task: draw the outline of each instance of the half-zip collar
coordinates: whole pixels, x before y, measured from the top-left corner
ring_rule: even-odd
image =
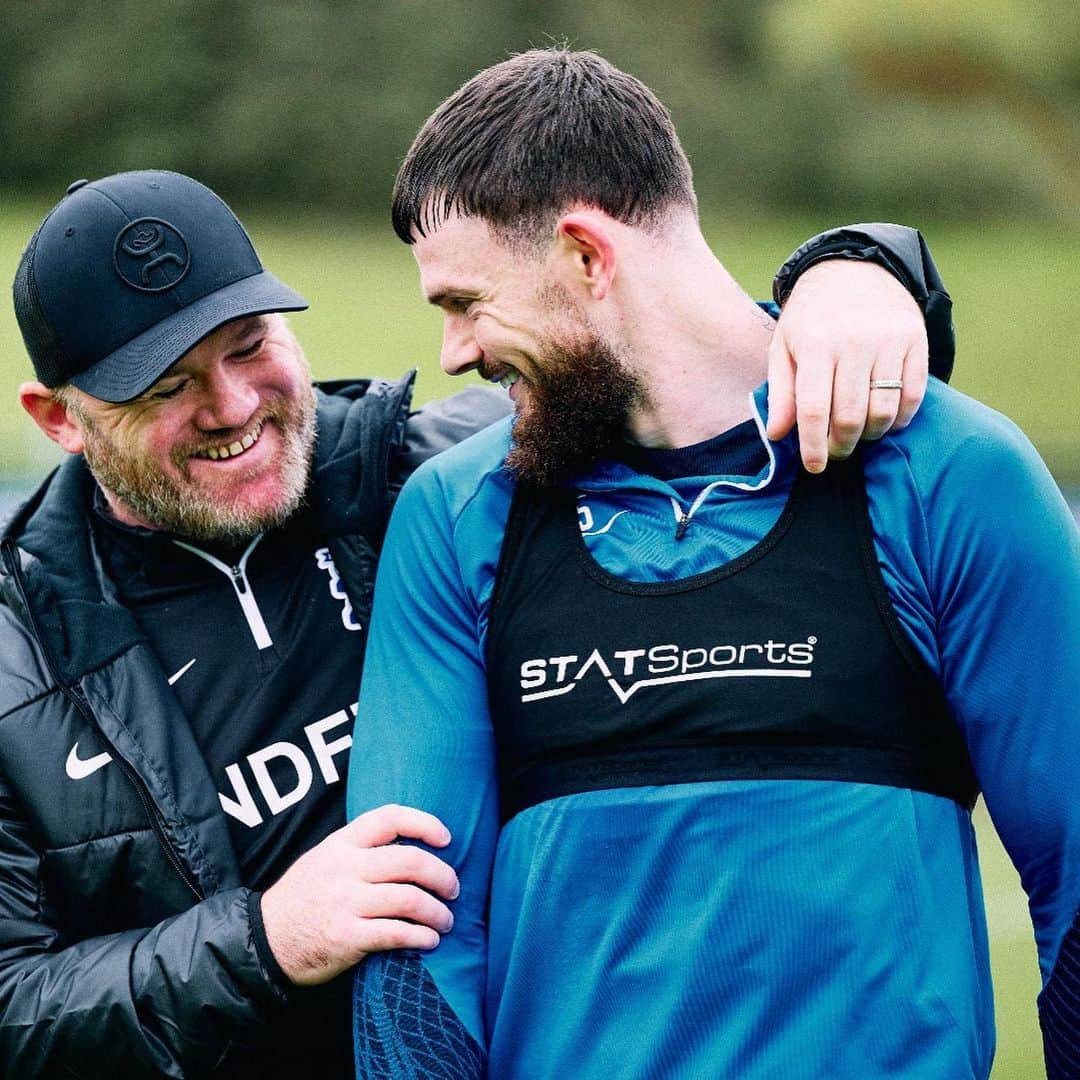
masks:
[[[273,642],[265,623],[253,591],[248,580],[246,570],[249,557],[265,534],[259,533],[251,540],[236,563],[230,566],[210,553],[184,541],[173,539],[175,545],[204,560],[227,577],[233,588],[259,651],[272,647]]]
[[[711,474],[707,477],[682,476],[668,480],[641,471],[624,461],[611,459],[600,462],[590,474],[575,481],[575,485],[581,493],[630,488],[654,493],[667,498],[670,502],[676,539],[681,539],[702,505],[717,491],[740,492],[750,495],[764,491],[776,482],[778,476],[789,477],[791,465],[799,450],[794,433],[777,443],[770,442],[765,433],[767,418],[767,384],[763,384],[749,395],[753,426],[760,453],[741,453],[734,456],[739,462],[761,462],[760,468],[752,473]],[[633,457],[641,459],[637,452]]]

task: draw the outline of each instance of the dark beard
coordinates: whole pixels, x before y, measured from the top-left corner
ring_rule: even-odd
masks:
[[[542,371],[530,379],[528,409],[515,418],[512,434],[513,444],[505,462],[519,480],[540,487],[553,487],[584,473],[622,442],[632,409],[644,402],[644,391],[636,377],[626,371],[613,350],[595,335],[578,344],[554,346],[545,353]]]

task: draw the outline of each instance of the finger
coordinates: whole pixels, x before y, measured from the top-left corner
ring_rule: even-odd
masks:
[[[928,357],[925,338],[910,349],[904,359],[902,373],[903,385],[896,417],[892,425],[893,431],[907,426],[919,408],[926,393],[928,382]]]
[[[878,440],[892,428],[896,418],[901,392],[897,389],[873,388],[870,393],[867,417],[863,438],[870,441]]]
[[[457,876],[453,868],[433,854],[422,849],[409,845],[388,845],[383,847],[370,849],[364,852],[359,872],[364,880],[371,883],[393,882],[414,884],[452,901],[459,895],[460,888]]]
[[[433,815],[417,809],[393,804],[389,804],[363,814],[346,826],[353,841],[362,847],[373,847],[390,843],[399,838],[415,839],[434,847],[445,847],[450,843],[451,837],[449,831],[441,821]]]
[[[872,440],[880,439],[894,424],[901,397],[901,389],[893,387],[870,387],[869,400],[864,438]],[[879,380],[894,380],[900,378],[899,362],[890,365],[876,367],[871,382]]]
[[[832,407],[828,435],[828,452],[830,458],[846,458],[851,454],[863,434],[867,418],[869,387],[869,372],[872,362],[870,358],[839,359],[834,379]]]
[[[367,953],[401,949],[416,949],[428,951],[435,949],[441,941],[441,935],[430,927],[401,920],[385,919],[365,919],[361,921],[352,959],[354,963]]]
[[[454,918],[449,908],[426,891],[413,885],[394,883],[384,883],[365,889],[356,911],[356,915],[366,918],[404,919],[420,925],[427,926],[441,933],[448,933],[453,928]]]
[[[768,418],[766,432],[768,438],[773,441],[781,440],[791,431],[796,419],[795,404],[795,368],[782,331],[776,330],[773,334],[768,353]]]
[[[895,419],[901,395],[900,388],[874,385],[882,381],[889,382],[902,381],[902,360],[907,343],[883,340],[878,346],[871,369],[868,374],[868,398],[863,439],[878,440],[890,429]]]
[[[834,364],[831,358],[820,353],[812,356],[802,356],[798,361],[795,374],[796,412],[801,455],[804,466],[809,472],[818,473],[824,470],[828,459],[828,427],[833,379]]]

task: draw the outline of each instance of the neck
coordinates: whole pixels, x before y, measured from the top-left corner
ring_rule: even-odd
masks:
[[[766,378],[767,352],[775,323],[750,299],[713,255],[696,227],[675,245],[659,245],[645,257],[634,261],[635,272],[624,275],[620,285],[624,354],[647,390],[647,400],[632,414],[629,435],[643,446],[676,448],[701,442],[752,417],[750,393]]]

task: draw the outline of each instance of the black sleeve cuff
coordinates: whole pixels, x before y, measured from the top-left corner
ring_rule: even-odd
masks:
[[[1080,912],[1062,942],[1052,974],[1039,998],[1039,1012],[1044,1044],[1046,1068],[1048,1080],[1067,1080],[1080,1075]]]
[[[251,890],[247,899],[249,921],[256,950],[260,959],[276,989],[284,995],[293,989],[293,985],[284,972],[273,953],[266,934],[261,909],[262,892]]]
[[[953,370],[955,354],[955,336],[951,316],[952,302],[924,239],[917,230],[889,223],[869,223],[852,225],[826,231],[810,239],[794,252],[775,275],[773,286],[773,297],[781,307],[788,298],[799,276],[813,265],[826,259],[841,258],[872,262],[885,268],[905,286],[917,302],[925,317],[929,346],[930,373],[947,382]]]

